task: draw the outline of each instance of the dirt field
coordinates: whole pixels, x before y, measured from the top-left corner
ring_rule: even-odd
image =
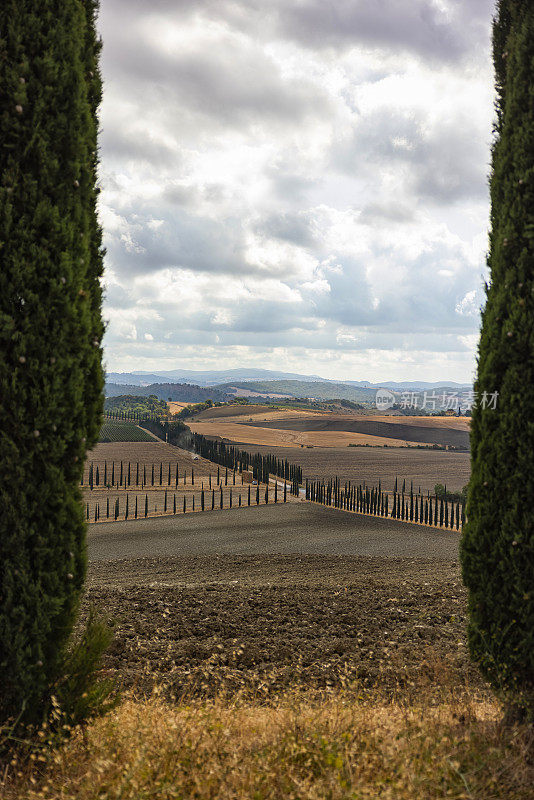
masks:
[[[267,697],[290,684],[327,689],[356,679],[362,688],[379,685],[385,693],[411,692],[434,683],[436,694],[445,689],[481,686],[477,672],[470,667],[465,644],[465,594],[460,580],[457,556],[458,535],[342,513],[301,503],[287,507],[266,507],[178,518],[92,526],[89,538],[90,569],[85,604],[96,603],[115,619],[116,639],[106,659],[107,669],[118,674],[123,684],[145,690],[155,681],[177,694],[186,689],[209,695],[219,689],[242,690]]]
[[[399,448],[305,448],[284,447],[276,448],[249,444],[241,442],[238,446],[252,453],[274,453],[280,458],[286,458],[302,467],[305,478],[319,480],[339,476],[343,481],[350,480],[359,483],[365,481],[370,485],[377,485],[380,478],[384,489],[392,490],[396,478],[414,481],[414,487],[420,487],[424,491],[433,489],[436,483],[446,484],[451,491],[460,491],[468,481],[470,474],[470,454],[436,450],[423,450]]]

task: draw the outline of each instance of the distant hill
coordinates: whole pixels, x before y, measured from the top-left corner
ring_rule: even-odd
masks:
[[[343,382],[347,385],[366,388],[388,388],[394,391],[401,391],[405,390],[409,391],[442,389],[446,386],[448,389],[459,390],[463,389],[467,390],[472,388],[472,384],[465,383],[459,383],[451,381],[428,382],[422,381],[404,381],[406,382],[385,381],[381,383],[373,383],[366,381],[352,381],[348,380]]]
[[[105,397],[115,397],[125,395],[132,395],[140,397],[147,397],[154,394],[158,399],[166,401],[168,400],[193,403],[202,402],[209,399],[222,402],[232,400],[233,396],[218,388],[207,388],[185,383],[153,383],[148,386],[131,385],[106,382],[105,387]]]
[[[435,389],[445,386],[454,389],[464,389],[471,388],[470,384],[451,381],[386,381],[380,382],[348,380],[335,380],[325,379],[318,376],[255,368],[236,368],[238,369],[198,371],[192,370],[150,371],[136,371],[127,373],[111,372],[107,374],[108,384],[119,384],[131,386],[149,386],[153,384],[161,384],[174,383],[194,385],[201,387],[227,385],[239,386],[243,383],[258,383],[286,381],[292,381],[304,383],[325,383],[363,389],[389,388],[394,391],[407,390],[411,391]],[[271,388],[270,393],[278,390]]]
[[[188,382],[192,381],[194,385],[203,386],[209,386],[238,381],[265,380],[285,380],[320,381],[325,380],[318,376],[300,375],[300,374],[254,368],[236,368],[238,369],[207,371],[181,370],[150,372],[136,371],[129,373],[121,373],[111,372],[107,374],[107,381],[111,383],[144,386],[155,383],[167,383],[170,378],[174,382]]]
[[[254,393],[263,393],[267,396],[272,394],[287,395],[298,398],[314,398],[320,400],[337,399],[348,400],[354,402],[373,402],[377,393],[375,389],[356,388],[347,384],[321,381],[281,380],[272,380],[270,381],[261,381],[235,382],[224,384],[220,384],[217,388],[226,393],[236,389],[247,390]]]

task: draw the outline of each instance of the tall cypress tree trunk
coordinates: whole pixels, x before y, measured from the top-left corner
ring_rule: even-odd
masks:
[[[521,714],[534,714],[534,516],[532,501],[534,490],[534,111],[532,88],[534,77],[534,7],[531,0],[499,0],[493,33],[493,48],[497,92],[495,138],[492,155],[491,190],[491,225],[489,259],[491,274],[482,321],[476,384],[479,404],[473,409],[471,438],[472,472],[468,495],[467,522],[463,531],[461,553],[464,580],[469,590],[469,642],[471,653],[495,689]],[[499,392],[497,409],[492,409],[491,395]]]
[[[44,0],[31,4],[5,0],[0,6],[0,283],[0,687],[0,719],[23,712],[35,718],[53,680],[58,676],[64,648],[73,624],[86,569],[84,512],[79,489],[86,450],[96,442],[101,422],[103,380],[100,345],[102,336],[100,275],[102,271],[101,233],[96,216],[97,112],[101,91],[94,20],[97,5],[90,0]]]

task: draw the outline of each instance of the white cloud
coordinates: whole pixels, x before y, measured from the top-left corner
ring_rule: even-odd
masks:
[[[137,0],[133,16],[126,0],[111,0],[102,6],[104,101],[102,111],[101,217],[106,243],[106,357],[112,368],[132,368],[132,361],[159,368],[211,363],[235,365],[238,360],[276,366],[275,358],[296,359],[295,372],[348,371],[346,377],[368,377],[373,369],[385,380],[402,370],[420,369],[426,378],[440,364],[459,379],[470,378],[482,293],[488,209],[486,176],[491,135],[492,83],[489,47],[490,1],[457,3],[446,0],[381,0],[380,4],[340,0],[328,4],[315,0],[236,0],[232,2]],[[420,362],[412,354],[414,349],[428,355]]]

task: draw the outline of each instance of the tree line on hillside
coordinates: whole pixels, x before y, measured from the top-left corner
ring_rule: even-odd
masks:
[[[126,394],[147,397],[153,395],[162,401],[191,402],[203,402],[209,399],[221,402],[228,402],[234,399],[232,394],[218,388],[202,387],[186,383],[156,383],[145,387],[140,386],[105,383],[105,393],[107,398],[119,396]]]
[[[158,499],[153,499],[151,505],[148,493],[144,497],[126,493],[122,510],[119,496],[110,502],[109,495],[104,502],[96,501],[92,507],[86,501],[86,521],[95,523],[104,520],[135,519],[168,514],[173,515],[190,512],[229,509],[237,507],[274,503],[287,502],[288,493],[295,494],[295,485],[286,482],[280,487],[276,481],[273,486],[262,486],[258,483],[254,487],[249,484],[246,492],[234,490],[234,495],[231,486],[224,492],[222,483],[218,483],[218,489],[212,488],[210,480],[210,488],[202,486],[198,499],[194,494],[189,496],[185,494],[181,497],[175,493],[165,489],[162,503],[158,510]]]
[[[209,439],[202,434],[194,433],[192,439],[194,450],[206,459],[239,471],[252,470],[254,479],[266,482],[269,475],[275,475],[292,483],[292,491],[297,490],[302,481],[302,468],[298,465],[292,464],[286,459],[279,459],[271,454],[265,455],[258,453],[253,455],[234,446],[223,442]]]
[[[168,408],[167,403],[163,400],[158,399],[156,395],[152,394],[147,397],[138,395],[125,394],[112,397],[106,397],[104,404],[104,411],[108,414],[112,412],[124,412],[135,415],[146,414],[156,416],[163,416],[168,414]]]
[[[405,480],[399,492],[397,479],[392,493],[384,491],[380,481],[377,487],[369,487],[365,484],[356,485],[348,481],[343,484],[337,477],[328,481],[306,481],[305,492],[306,499],[342,510],[362,513],[433,526],[460,530],[465,520],[465,503],[461,501],[450,501],[446,494],[440,497],[436,494],[432,497],[428,491],[427,496],[414,492],[413,487],[407,493]]]

